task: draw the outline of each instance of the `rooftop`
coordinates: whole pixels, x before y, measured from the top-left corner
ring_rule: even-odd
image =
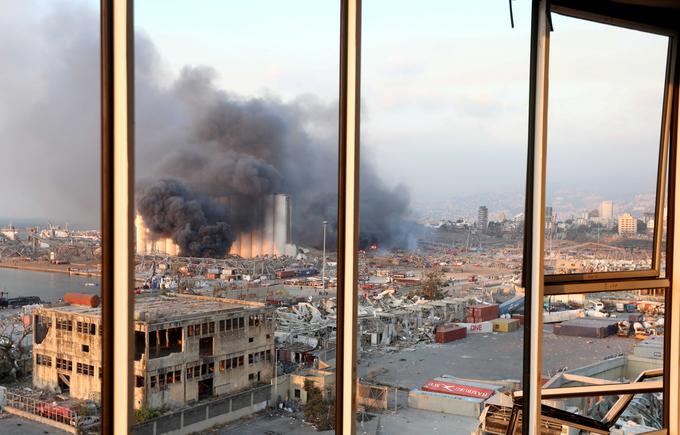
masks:
[[[246,310],[256,310],[266,307],[262,303],[229,299],[180,294],[168,294],[164,295],[139,295],[135,297],[134,317],[136,322],[154,323],[170,321],[203,316],[207,314],[214,314]],[[48,310],[66,314],[77,314],[87,316],[101,316],[101,307],[94,308],[78,305],[63,305],[46,308]]]

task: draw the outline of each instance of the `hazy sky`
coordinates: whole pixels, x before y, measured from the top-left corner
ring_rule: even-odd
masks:
[[[469,1],[426,0],[418,3],[402,0],[368,0],[363,2],[362,127],[363,152],[375,158],[378,174],[390,184],[405,184],[415,202],[488,192],[521,192],[524,187],[528,108],[529,0],[514,1],[515,29],[511,29],[507,1]],[[97,223],[99,202],[99,114],[97,1],[0,0],[0,60],[0,129],[3,139],[5,164],[0,174],[0,217],[42,217],[87,224]],[[548,181],[551,197],[561,190],[586,190],[604,197],[622,197],[651,191],[653,182],[659,134],[661,85],[665,69],[666,41],[663,37],[555,17],[552,37]],[[338,1],[219,1],[140,0],[136,2],[135,27],[153,41],[161,55],[165,74],[158,78],[170,83],[184,65],[211,65],[218,73],[218,82],[226,91],[243,96],[275,95],[286,101],[311,93],[330,106],[338,104]]]

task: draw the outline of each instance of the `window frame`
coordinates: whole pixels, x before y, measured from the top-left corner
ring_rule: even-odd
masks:
[[[107,367],[102,376],[102,434],[129,433],[134,420],[132,409],[134,393],[133,304],[134,234],[134,49],[133,0],[101,0],[101,121],[102,301],[102,362]],[[674,213],[675,195],[680,202],[680,192],[675,189],[676,179],[678,128],[678,80],[675,74],[672,114],[668,129],[669,138],[668,187],[668,231],[666,276],[662,282],[656,277],[641,276],[621,277],[614,275],[577,280],[569,275],[570,281],[552,281],[543,275],[543,244],[545,168],[545,78],[539,74],[547,72],[545,59],[548,49],[548,3],[554,11],[578,10],[586,14],[596,14],[608,23],[640,17],[636,11],[640,6],[609,2],[587,2],[572,0],[532,0],[529,136],[523,279],[526,288],[525,309],[524,384],[523,395],[529,398],[530,406],[525,408],[523,434],[540,434],[540,369],[540,341],[540,313],[545,284],[546,291],[586,291],[586,285],[638,285],[640,280],[656,287],[667,287],[666,344],[664,363],[664,424],[671,429],[680,429],[677,412],[680,408],[679,388],[670,386],[679,384],[680,326],[674,319],[680,312],[680,298],[671,298],[674,289],[673,268],[680,268],[680,256],[673,257],[673,246],[680,246],[680,236],[672,230],[679,218]],[[338,276],[337,311],[336,424],[336,433],[355,433],[357,361],[357,268],[360,142],[359,138],[361,39],[361,0],[340,0],[340,17],[338,211]],[[660,25],[672,29],[680,23],[679,12],[672,14],[658,13],[655,17],[641,16],[640,23],[646,26]],[[673,54],[677,52],[677,38],[673,38]],[[242,317],[234,329],[243,329]],[[242,367],[244,357],[240,355],[238,367]],[[676,53],[675,70],[680,70]],[[676,364],[666,364],[673,356]]]
[[[605,283],[609,281],[652,279],[661,279],[661,253],[662,249],[663,225],[659,225],[663,220],[665,199],[668,188],[667,178],[672,113],[671,108],[673,93],[668,91],[674,79],[672,59],[673,40],[678,38],[678,33],[676,29],[651,24],[636,17],[616,17],[611,14],[605,16],[602,11],[592,11],[588,6],[572,0],[556,0],[549,4],[550,12],[576,19],[590,21],[598,24],[614,26],[668,37],[668,47],[666,59],[666,68],[661,118],[656,183],[655,220],[653,242],[652,263],[650,269],[631,271],[620,271],[566,274],[551,274],[545,275],[546,288],[553,286],[557,289],[563,289],[562,285],[575,284],[585,282],[601,281]],[[549,105],[549,96],[545,96]],[[549,25],[552,25],[549,16]]]
[[[673,269],[680,266],[680,262],[673,255],[675,246],[680,246],[680,238],[673,229],[680,220],[675,214],[678,155],[678,109],[680,64],[678,54],[678,21],[663,15],[665,11],[656,11],[656,18],[650,18],[650,14],[640,14],[639,6],[568,0],[532,0],[529,136],[527,171],[527,192],[525,208],[525,239],[522,280],[526,293],[524,335],[523,397],[529,400],[516,403],[507,433],[514,433],[518,412],[523,414],[522,434],[540,434],[540,418],[548,416],[551,411],[542,402],[542,394],[559,396],[562,392],[542,388],[541,380],[543,296],[637,289],[664,288],[666,307],[664,339],[663,382],[663,428],[678,429],[680,425],[677,415],[679,404],[677,359],[680,354],[678,321],[673,321],[680,309],[677,298],[673,298]],[[655,217],[659,223],[663,217],[663,207],[667,179],[668,206],[666,252],[666,276],[660,279],[661,237],[663,225],[655,225],[653,270],[647,271],[593,274],[544,275],[544,242],[545,194],[549,49],[552,12],[601,23],[661,34],[669,37],[663,108]],[[606,392],[611,386],[591,386],[574,389],[576,394]],[[644,390],[629,383],[626,387],[629,395]],[[579,417],[566,413],[564,417],[576,422]]]

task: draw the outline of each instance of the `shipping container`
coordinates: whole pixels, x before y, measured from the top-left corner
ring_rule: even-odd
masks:
[[[493,331],[498,332],[503,332],[503,333],[516,331],[519,327],[519,321],[516,319],[512,319],[501,318],[492,320]]]
[[[77,305],[94,308],[98,307],[100,303],[100,297],[97,295],[77,293],[65,293],[63,297],[64,302],[71,305]]]
[[[466,313],[467,317],[471,317],[475,320],[471,323],[478,323],[492,320],[500,317],[500,310],[499,305],[495,304],[476,304],[478,305],[473,305],[466,308]]]
[[[283,279],[295,277],[297,276],[297,272],[292,270],[282,270],[280,271],[276,271],[275,275],[277,279]]]
[[[456,340],[464,338],[467,336],[467,328],[451,323],[439,325],[436,329],[435,338],[435,343],[447,343]]]
[[[559,335],[595,338],[603,338],[617,333],[618,329],[618,319],[590,318],[578,318],[553,325],[553,330],[554,334]]]

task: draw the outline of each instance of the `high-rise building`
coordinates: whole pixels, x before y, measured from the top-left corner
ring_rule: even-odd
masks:
[[[606,219],[613,219],[614,215],[613,201],[609,200],[607,201],[602,201],[599,207],[599,217]]]
[[[618,217],[618,231],[619,235],[631,235],[637,233],[637,219],[628,213],[624,213]]]
[[[479,228],[482,232],[486,232],[488,225],[488,208],[485,206],[480,206],[478,210],[478,217],[477,222],[478,230]]]

